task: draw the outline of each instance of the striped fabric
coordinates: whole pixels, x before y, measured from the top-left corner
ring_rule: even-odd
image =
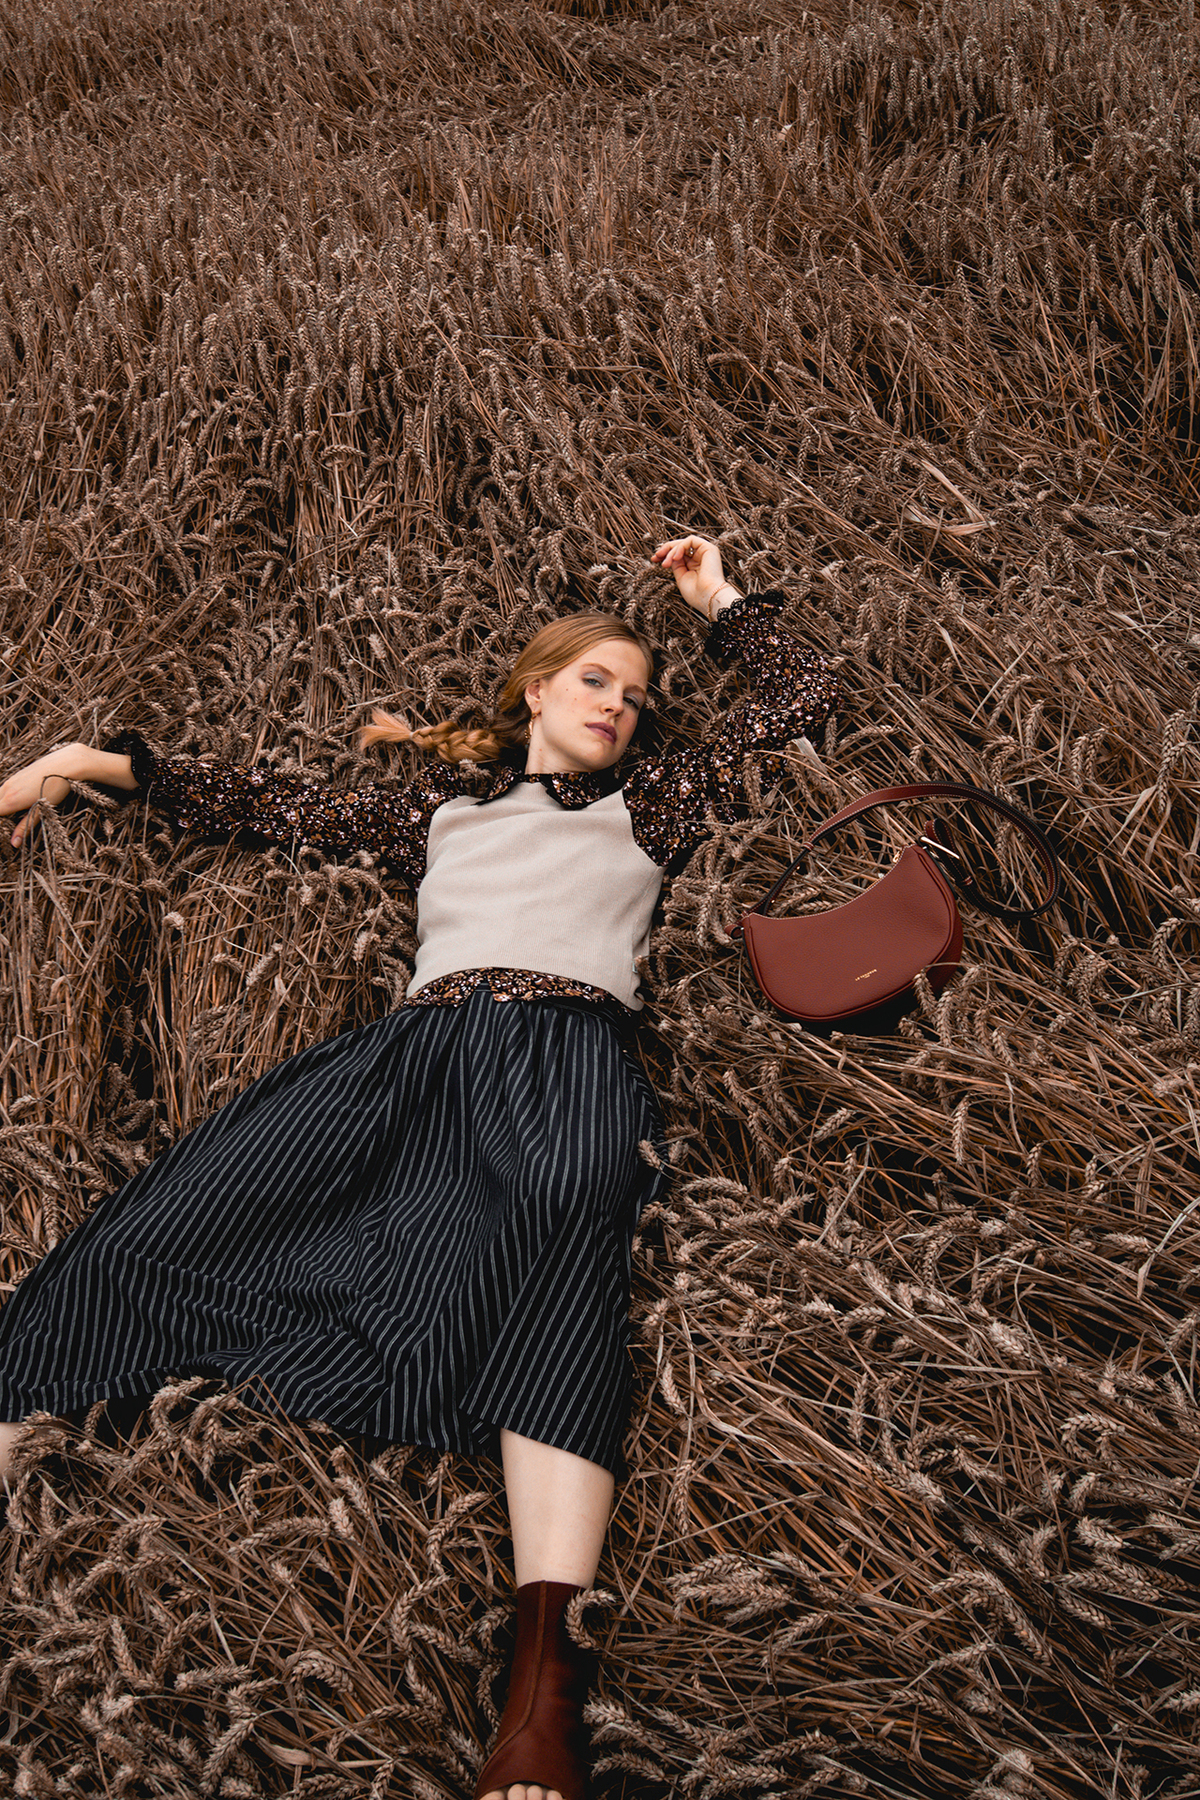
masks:
[[[269,1072],[108,1198],[37,1266],[0,1313],[0,1418],[78,1411],[100,1398],[138,1402],[179,1374],[211,1374],[241,1388],[253,1402],[357,1436],[469,1453],[495,1452],[501,1426],[617,1470],[628,1405],[627,1328],[632,1226],[659,1179],[637,1153],[638,1141],[662,1133],[654,1097],[611,1016],[591,1004],[558,999],[498,1002],[484,986],[459,1006],[408,1008],[306,1050]]]

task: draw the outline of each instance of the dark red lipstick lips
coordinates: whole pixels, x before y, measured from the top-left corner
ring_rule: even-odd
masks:
[[[589,726],[589,728],[602,733],[606,736],[611,743],[616,743],[616,733],[614,729],[599,723],[594,723]]]

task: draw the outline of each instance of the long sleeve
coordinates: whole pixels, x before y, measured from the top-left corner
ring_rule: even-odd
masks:
[[[107,742],[104,749],[130,755],[134,777],[150,802],[182,826],[210,834],[229,835],[244,829],[276,843],[308,843],[332,852],[366,851],[377,855],[415,887],[424,876],[429,825],[436,807],[465,790],[464,766],[432,762],[410,783],[396,786],[384,783],[349,792],[275,771],[174,755],[158,755],[136,731],[126,731]]]
[[[788,597],[780,590],[771,590],[741,597],[723,611],[709,633],[705,648],[719,662],[741,657],[753,680],[753,695],[730,710],[714,734],[701,746],[656,757],[639,766],[624,784],[624,794],[638,845],[662,868],[690,850],[705,834],[710,811],[721,819],[733,818],[745,803],[744,759],[748,753],[779,750],[797,737],[810,735],[838,703],[839,681],[822,656],[805,649],[779,620]]]

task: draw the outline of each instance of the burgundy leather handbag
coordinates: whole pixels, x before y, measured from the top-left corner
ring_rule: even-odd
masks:
[[[960,964],[963,938],[962,925],[948,876],[963,897],[997,917],[1020,919],[1041,915],[1055,902],[1061,889],[1061,872],[1055,850],[1031,818],[999,797],[968,784],[920,783],[877,790],[841,809],[811,834],[781,877],[732,930],[744,940],[754,974],[766,998],[785,1016],[813,1028],[871,1029],[890,1024],[915,1000],[915,977],[923,970],[934,992],[940,992]],[[872,809],[897,801],[935,797],[964,799],[984,804],[1010,820],[1032,845],[1048,880],[1048,895],[1032,908],[1002,906],[984,895],[943,827],[931,820],[917,842],[905,848],[889,872],[853,900],[820,913],[783,918],[769,916],[776,897],[816,844],[842,825]]]

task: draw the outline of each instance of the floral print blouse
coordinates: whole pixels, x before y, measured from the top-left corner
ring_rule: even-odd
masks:
[[[721,663],[740,657],[752,676],[753,694],[730,710],[712,736],[701,746],[649,756],[623,776],[616,769],[536,776],[561,807],[581,809],[621,787],[638,846],[663,869],[685,857],[707,835],[709,815],[732,819],[745,802],[743,767],[746,754],[774,750],[814,731],[838,702],[838,681],[822,657],[805,649],[780,622],[786,594],[770,590],[738,598],[720,614],[707,635],[705,650]],[[316,845],[331,853],[371,852],[416,889],[424,876],[429,826],[438,807],[457,796],[472,795],[483,804],[528,778],[518,756],[483,764],[432,761],[408,784],[385,782],[347,791],[274,770],[158,753],[136,731],[125,731],[105,744],[106,750],[130,755],[134,777],[153,805],[186,827],[221,836],[245,829],[276,842]],[[498,1000],[566,994],[614,1005],[611,995],[537,970],[470,970],[428,983],[408,1004],[457,1004],[485,981]]]

